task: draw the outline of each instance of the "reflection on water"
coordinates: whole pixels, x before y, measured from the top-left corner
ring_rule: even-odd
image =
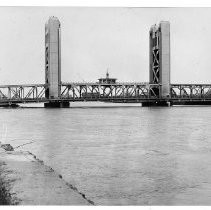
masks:
[[[64,179],[73,184],[90,199],[97,204],[108,205],[211,205],[211,169],[210,165],[211,159],[211,107],[168,107],[162,108],[122,107],[108,108],[41,109],[0,109],[0,137],[6,142],[16,146],[34,140],[34,144],[26,145],[21,149],[29,150],[35,154],[47,164],[63,175]]]

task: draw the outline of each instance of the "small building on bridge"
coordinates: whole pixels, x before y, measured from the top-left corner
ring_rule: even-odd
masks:
[[[108,84],[112,84],[116,83],[117,78],[116,80],[116,78],[111,78],[110,79],[109,74],[107,70],[106,77],[107,78],[99,78],[98,80],[99,82],[97,83],[103,84],[101,83]]]

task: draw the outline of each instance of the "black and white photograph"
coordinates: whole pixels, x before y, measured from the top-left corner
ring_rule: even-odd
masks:
[[[41,206],[191,206],[211,206],[211,201],[211,39],[211,7],[140,7],[48,6],[0,6],[0,205]]]

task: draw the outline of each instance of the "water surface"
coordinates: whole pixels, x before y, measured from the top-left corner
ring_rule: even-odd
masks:
[[[64,179],[74,185],[90,199],[99,205],[211,205],[211,107],[174,107],[152,108],[143,107],[83,108],[51,109],[38,108],[34,109],[0,109],[0,127],[1,141],[17,146],[35,140],[33,144],[26,145],[20,149],[30,151],[62,175]]]

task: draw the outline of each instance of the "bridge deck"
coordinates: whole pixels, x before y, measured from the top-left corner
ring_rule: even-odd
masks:
[[[139,103],[148,102],[165,101],[169,101],[174,104],[185,104],[198,103],[205,104],[211,102],[211,84],[171,84],[170,89],[170,94],[167,98],[163,98],[159,97],[158,93],[162,85],[157,84],[141,83],[117,83],[113,84],[87,83],[61,83],[61,98],[51,98],[49,99],[45,98],[45,91],[47,87],[45,84],[37,84],[15,85],[0,85],[0,105],[8,103],[12,104],[19,103],[32,103],[57,102],[92,101],[103,101],[127,103]]]

